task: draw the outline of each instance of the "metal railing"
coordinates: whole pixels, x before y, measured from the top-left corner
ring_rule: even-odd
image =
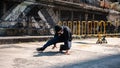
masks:
[[[100,20],[102,21],[62,21],[58,22],[58,25],[67,26],[72,30],[73,35],[90,36],[98,36],[98,34],[107,35],[120,35],[120,21],[110,22],[112,21],[106,21]]]

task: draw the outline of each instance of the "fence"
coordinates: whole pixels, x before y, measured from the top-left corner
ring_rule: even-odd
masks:
[[[62,25],[67,26],[72,30],[73,35],[90,36],[97,36],[98,34],[107,35],[120,35],[120,21],[110,22],[112,21],[106,21],[100,20],[102,21],[62,21],[58,22],[58,25]]]

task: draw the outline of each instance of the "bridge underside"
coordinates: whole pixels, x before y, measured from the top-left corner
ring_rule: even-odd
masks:
[[[58,24],[62,25],[66,25],[70,27],[73,31],[73,34],[78,35],[94,34],[98,34],[98,27],[103,28],[101,27],[103,26],[98,24],[102,21],[104,21],[104,26],[103,31],[101,28],[102,33],[107,33],[108,31],[108,34],[115,33],[119,33],[120,27],[120,16],[116,10],[116,12],[110,11],[107,9],[106,9],[99,7],[95,7],[91,5],[74,3],[73,2],[69,2],[62,0],[54,0],[53,2],[51,1],[49,2],[48,0],[47,2],[43,1],[39,3],[34,2],[20,1],[8,2],[10,1],[0,2],[1,4],[2,2],[1,6],[5,9],[1,10],[3,12],[0,14],[1,18],[0,29],[0,35],[3,36],[10,36],[33,35],[37,36],[44,35],[53,35],[54,33],[54,28],[53,30],[54,25]],[[111,26],[114,29],[110,30],[112,29],[107,29]],[[6,6],[6,5],[10,5],[11,6]],[[76,24],[75,22],[77,22],[77,26]],[[87,23],[91,22],[90,23],[90,24]],[[62,24],[59,23],[61,22]],[[69,24],[70,22],[70,26]],[[97,23],[94,23],[95,22]],[[109,24],[111,25],[108,25]],[[91,30],[88,30],[89,29]]]

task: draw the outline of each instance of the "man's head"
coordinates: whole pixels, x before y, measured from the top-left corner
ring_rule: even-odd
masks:
[[[63,34],[63,30],[62,26],[56,25],[55,28],[55,32],[59,34]]]

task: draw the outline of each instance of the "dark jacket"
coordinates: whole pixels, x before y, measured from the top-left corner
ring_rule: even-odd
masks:
[[[72,41],[72,33],[70,28],[66,26],[62,26],[63,34],[62,34],[59,36],[61,40],[62,39],[64,41]],[[58,36],[57,32],[56,34],[55,32],[55,36]]]

